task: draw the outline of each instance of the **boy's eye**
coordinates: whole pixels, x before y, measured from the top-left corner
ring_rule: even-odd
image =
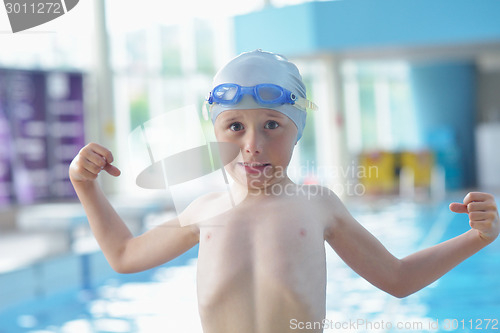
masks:
[[[233,131],[239,131],[243,129],[243,125],[241,123],[237,122],[230,124],[230,129]]]
[[[266,129],[277,129],[275,128],[279,127],[279,125],[276,121],[268,121],[265,126]]]

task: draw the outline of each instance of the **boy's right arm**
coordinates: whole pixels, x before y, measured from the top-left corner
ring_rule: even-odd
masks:
[[[109,202],[100,188],[96,180],[99,173],[103,170],[116,177],[120,175],[120,170],[112,165],[113,157],[110,151],[101,145],[90,143],[82,149],[72,162],[69,169],[70,179],[87,215],[90,226],[93,233],[109,263],[114,270],[121,273],[130,273],[145,270],[162,264],[180,255],[198,243],[199,233],[195,226],[181,227],[177,218],[161,225],[137,237],[134,237]]]

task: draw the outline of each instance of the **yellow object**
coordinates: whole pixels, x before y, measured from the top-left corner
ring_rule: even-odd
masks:
[[[396,180],[395,173],[396,161],[395,156],[392,152],[379,151],[374,152],[366,152],[361,154],[359,162],[360,169],[358,173],[358,180],[365,188],[367,194],[385,194],[394,192],[396,188]]]
[[[421,151],[417,152],[401,152],[401,168],[407,168],[413,171],[414,177],[414,187],[430,187],[432,169],[434,164],[434,157],[432,152],[428,151]]]

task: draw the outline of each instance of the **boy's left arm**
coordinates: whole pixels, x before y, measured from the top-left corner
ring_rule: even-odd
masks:
[[[471,192],[464,199],[463,204],[453,202],[450,206],[450,210],[457,213],[465,213],[469,215],[471,229],[463,234],[454,238],[410,255],[400,260],[391,255],[380,242],[357,222],[347,211],[343,206],[337,206],[336,220],[325,233],[325,238],[342,259],[359,274],[376,286],[397,297],[404,297],[411,294],[432,283],[461,262],[492,242],[499,235],[500,225],[498,212],[493,195],[477,192]]]

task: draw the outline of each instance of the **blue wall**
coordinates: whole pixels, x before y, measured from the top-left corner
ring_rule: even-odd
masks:
[[[500,1],[496,0],[343,0],[324,2],[311,2],[293,6],[278,8],[269,7],[261,11],[234,17],[236,50],[238,53],[259,48],[282,53],[290,56],[305,55],[321,51],[342,51],[356,49],[387,47],[399,47],[425,45],[476,43],[488,42],[500,39]]]
[[[410,81],[417,121],[417,126],[421,142],[426,146],[432,148],[437,154],[438,162],[446,169],[446,181],[448,189],[453,189],[475,185],[475,160],[474,137],[476,101],[476,68],[474,62],[460,61],[444,61],[440,62],[413,64],[410,71]]]
[[[314,18],[314,6],[308,4],[279,8],[272,8],[242,16],[238,16],[234,18],[235,34],[235,44],[237,53],[259,49],[276,52],[288,55],[309,53],[316,48],[314,25],[312,21]]]

